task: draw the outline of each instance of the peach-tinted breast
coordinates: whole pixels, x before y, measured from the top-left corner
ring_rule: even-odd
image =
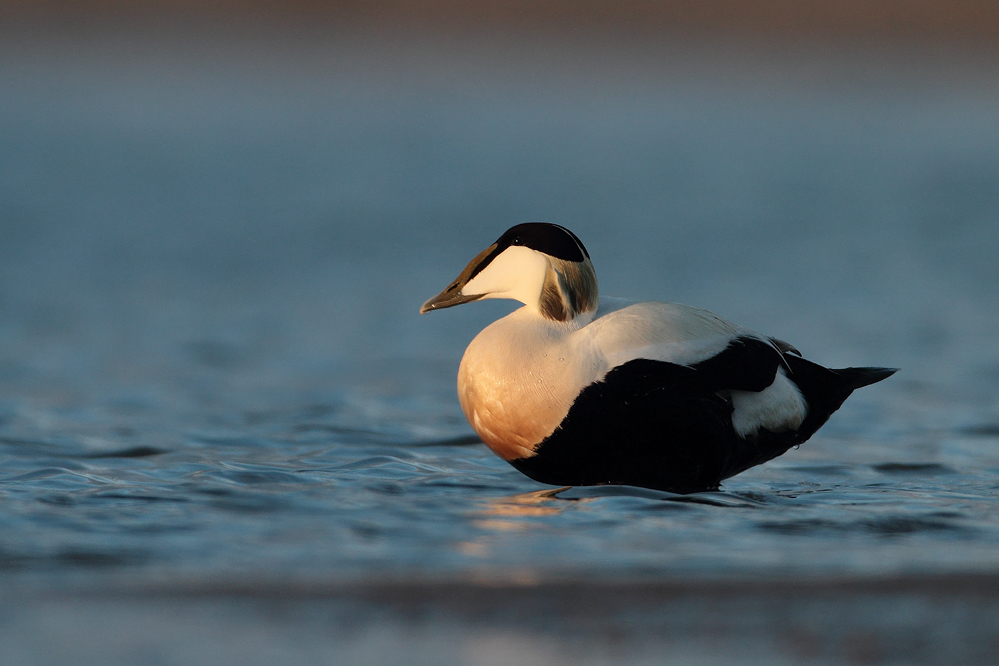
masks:
[[[595,361],[580,364],[572,335],[563,324],[546,323],[532,313],[518,311],[485,328],[470,344],[462,360],[458,375],[458,396],[466,418],[485,443],[501,458],[509,460],[533,455],[535,447],[561,423],[581,388],[602,376],[601,364]]]

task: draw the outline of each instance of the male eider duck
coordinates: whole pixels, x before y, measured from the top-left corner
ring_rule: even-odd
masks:
[[[674,303],[605,301],[599,303],[595,271],[585,247],[571,231],[555,224],[530,223],[514,226],[472,260],[444,291],[427,301],[419,311],[424,313],[482,299],[505,298],[522,302],[525,306],[486,327],[469,345],[459,366],[458,387],[459,402],[469,423],[493,452],[536,481],[558,486],[621,484],[684,493],[716,489],[721,481],[782,454],[812,436],[855,389],[886,379],[897,370],[888,368],[828,369],[804,359],[792,345],[739,327],[706,310]]]

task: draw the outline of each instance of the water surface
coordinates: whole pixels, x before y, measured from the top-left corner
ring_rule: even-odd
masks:
[[[524,42],[463,45],[387,44],[343,37],[305,46],[243,43],[6,42],[0,74],[0,498],[0,576],[26,599],[39,589],[102,589],[127,581],[287,581],[460,580],[522,585],[555,581],[826,580],[999,572],[999,298],[999,140],[997,71],[969,57],[911,52],[766,55],[684,48],[591,50]],[[453,390],[458,361],[472,335],[511,306],[483,302],[420,318],[417,308],[510,225],[532,219],[564,224],[586,242],[606,294],[692,303],[795,345],[809,357],[831,366],[884,365],[903,368],[894,378],[858,392],[809,443],[725,483],[720,491],[686,496],[619,487],[555,489],[532,482],[489,453],[464,422]]]

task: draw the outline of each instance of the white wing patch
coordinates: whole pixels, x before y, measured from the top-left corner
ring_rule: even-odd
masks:
[[[807,404],[796,384],[787,377],[782,366],[778,371],[773,383],[761,392],[731,391],[733,406],[732,423],[737,434],[743,438],[756,433],[761,427],[774,432],[796,429],[801,425],[807,413]]]

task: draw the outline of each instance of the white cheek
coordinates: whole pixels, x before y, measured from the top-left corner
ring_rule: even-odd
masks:
[[[508,248],[490,262],[488,266],[466,284],[461,290],[464,295],[483,295],[483,298],[511,298],[532,306],[538,302],[548,268],[548,260],[543,254],[529,248],[518,246],[513,246]]]

